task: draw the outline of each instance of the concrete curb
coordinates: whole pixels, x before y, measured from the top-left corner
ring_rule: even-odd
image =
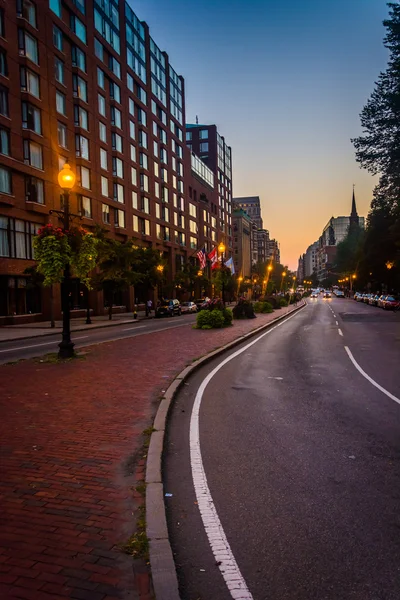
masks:
[[[301,305],[244,335],[202,357],[181,371],[166,391],[159,406],[153,425],[155,430],[151,436],[146,466],[146,534],[149,539],[151,574],[156,600],[180,600],[178,582],[174,560],[169,540],[165,510],[162,475],[161,471],[163,448],[168,416],[174,397],[185,380],[193,373],[217,356],[238,345],[284,319],[289,315],[305,307],[307,303],[303,301]]]

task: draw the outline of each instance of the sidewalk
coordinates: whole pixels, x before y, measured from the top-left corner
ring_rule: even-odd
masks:
[[[31,600],[59,600],[66,597],[81,600],[151,600],[148,574],[132,566],[140,564],[119,549],[134,532],[136,521],[135,510],[143,501],[136,487],[144,478],[143,430],[151,426],[162,393],[177,374],[195,359],[286,313],[288,308],[255,319],[236,322],[233,327],[221,330],[195,331],[190,324],[184,327],[89,347],[84,359],[57,364],[29,361],[0,367],[2,390],[0,397],[1,480],[0,485],[0,597],[4,600],[19,598]]]
[[[55,321],[55,327],[51,328],[50,321],[46,321],[17,325],[0,326],[0,342],[40,337],[62,332],[62,320]],[[133,312],[130,312],[113,314],[112,321],[109,320],[108,315],[94,316],[91,317],[92,325],[86,324],[86,317],[77,318],[71,319],[71,331],[77,331],[88,330],[106,327],[110,327],[134,322]],[[145,311],[137,311],[137,320],[147,319]],[[152,316],[155,315],[153,310]]]

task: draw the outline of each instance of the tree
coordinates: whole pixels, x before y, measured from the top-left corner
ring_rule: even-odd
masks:
[[[336,262],[335,271],[341,273],[353,273],[357,272],[362,256],[365,232],[359,225],[357,225],[348,230],[347,234],[344,240],[337,245]]]
[[[352,141],[355,147],[357,160],[363,168],[375,175],[379,173],[380,179],[375,189],[368,220],[363,249],[364,255],[361,260],[361,270],[364,278],[369,281],[368,276],[379,283],[386,281],[388,277],[386,263],[391,260],[394,264],[394,269],[391,275],[391,281],[399,280],[400,274],[400,147],[400,3],[388,2],[389,16],[383,23],[387,31],[384,44],[389,51],[389,59],[386,71],[379,75],[375,88],[360,115],[363,134]]]

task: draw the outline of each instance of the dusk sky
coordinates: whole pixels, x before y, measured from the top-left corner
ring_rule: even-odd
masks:
[[[233,196],[259,195],[262,201],[264,227],[280,242],[282,262],[295,269],[299,255],[319,237],[323,228],[331,216],[349,215],[351,205],[352,183],[356,184],[356,195],[359,214],[366,217],[375,180],[357,165],[350,139],[361,133],[359,114],[371,92],[378,75],[386,66],[387,52],[382,43],[385,31],[382,22],[388,12],[385,0],[250,0],[246,2],[235,0],[129,0],[138,17],[149,24],[151,34],[161,49],[167,51],[174,69],[185,78],[187,122],[194,122],[197,114],[200,123],[215,124],[233,150]]]

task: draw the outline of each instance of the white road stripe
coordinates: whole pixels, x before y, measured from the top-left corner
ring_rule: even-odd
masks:
[[[52,340],[54,341],[50,342],[38,344],[28,346],[13,348],[8,349],[4,350],[0,350],[0,353],[10,352],[19,350],[23,350],[42,346],[50,345],[54,345],[60,343],[56,340]],[[87,338],[89,336],[82,336],[80,337],[76,337],[72,339],[73,343],[75,340]]]
[[[192,411],[190,423],[190,455],[192,476],[198,505],[212,551],[232,598],[236,600],[253,600],[253,596],[249,590],[237,564],[227,539],[215,507],[208,485],[201,454],[199,426],[199,413],[204,392],[208,384],[217,372],[226,364],[247,350],[274,330],[299,314],[308,304],[293,315],[282,321],[262,334],[254,340],[235,352],[219,363],[207,376],[202,382],[197,392]]]
[[[343,337],[343,333],[339,327],[338,331],[339,335]]]
[[[338,321],[335,322],[338,327]]]
[[[383,393],[396,402],[400,405],[400,399],[395,396],[381,386],[368,375],[360,366],[354,358],[349,348],[345,345],[345,349],[349,357],[353,364],[360,373],[373,385]]]
[[[143,325],[142,326],[138,326],[129,328],[122,329],[122,331],[128,331],[135,330],[147,327]]]

